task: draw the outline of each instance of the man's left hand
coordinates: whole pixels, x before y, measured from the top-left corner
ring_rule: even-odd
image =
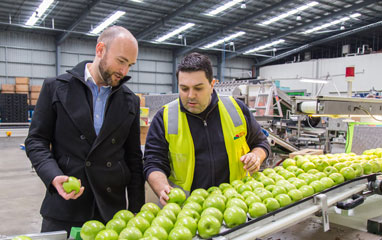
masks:
[[[256,153],[250,152],[241,157],[240,160],[240,161],[244,163],[244,169],[246,169],[251,175],[255,172],[257,172],[260,168],[261,163],[260,158]]]

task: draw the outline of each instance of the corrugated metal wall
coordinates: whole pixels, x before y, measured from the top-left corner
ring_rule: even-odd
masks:
[[[55,40],[53,36],[22,32],[0,32],[0,83],[14,84],[14,77],[29,77],[32,85],[41,85],[44,78],[51,77],[56,75],[56,55]],[[137,64],[132,67],[129,73],[133,78],[127,83],[134,92],[147,93],[170,93],[172,89],[172,63],[173,59],[171,50],[148,47],[140,47]],[[61,67],[60,74],[71,68],[83,60],[93,60],[96,40],[84,40],[69,38],[61,46]],[[225,62],[225,81],[240,77],[248,77],[253,64],[252,60],[244,58],[238,58]],[[217,60],[215,56],[210,56],[214,66],[214,75],[217,76]]]

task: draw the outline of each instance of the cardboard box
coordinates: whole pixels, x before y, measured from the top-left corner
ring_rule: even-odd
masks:
[[[289,156],[289,158],[292,158],[298,155],[321,155],[323,154],[323,150],[321,149],[302,149],[302,150],[290,153]]]
[[[141,116],[140,121],[140,126],[148,126],[149,124],[149,119],[147,118],[142,118]]]
[[[15,90],[15,85],[13,84],[2,84],[1,87],[2,92],[6,91],[10,92],[14,92]]]
[[[31,99],[31,104],[29,105],[36,105],[37,101],[37,99]]]
[[[25,92],[29,92],[29,85],[23,84],[16,84],[15,88],[16,92],[16,93]]]
[[[8,91],[2,90],[1,93],[4,94],[13,94],[16,92],[14,91]]]
[[[146,202],[151,202],[157,204],[159,204],[159,199],[151,188],[149,184],[146,181],[145,186],[145,199],[146,197],[145,202],[148,203]]]
[[[140,117],[143,118],[148,118],[149,114],[149,108],[145,107],[140,107]]]
[[[40,92],[42,87],[41,85],[31,85],[30,88],[31,92]]]
[[[16,85],[20,84],[25,85],[29,85],[29,78],[27,77],[16,77],[15,80]]]
[[[140,100],[140,107],[145,107],[145,97],[141,97]]]
[[[31,92],[31,99],[36,99],[37,100],[39,96],[40,92]]]
[[[149,128],[149,126],[140,126],[140,135],[141,145],[145,145],[147,135]]]

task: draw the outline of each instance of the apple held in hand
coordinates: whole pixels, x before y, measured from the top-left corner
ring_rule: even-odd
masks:
[[[105,225],[99,221],[95,220],[91,220],[86,222],[85,222],[82,227],[80,233],[81,238],[84,240],[94,240],[97,234],[101,231],[105,229]]]
[[[248,211],[251,217],[252,218],[256,218],[264,215],[267,214],[267,208],[265,204],[260,202],[255,202],[251,204]]]
[[[140,230],[136,227],[127,227],[123,229],[119,235],[119,240],[138,240],[142,238],[143,236]]]
[[[193,237],[196,235],[197,227],[197,222],[194,218],[187,216],[185,216],[181,218],[178,218],[174,226],[174,228],[178,227],[183,226],[188,228],[192,234],[192,238]],[[219,209],[218,211],[220,212]]]
[[[102,230],[96,235],[95,240],[118,240],[118,233],[111,229],[105,229],[103,230]]]
[[[180,227],[174,227],[176,228],[172,229],[168,237],[168,240],[192,240],[193,236],[190,230],[187,228],[183,226],[178,226]]]
[[[232,228],[237,226],[246,222],[247,218],[246,212],[241,208],[237,206],[233,206],[226,208],[226,209],[224,213],[224,221],[225,223],[228,228]]]
[[[168,236],[168,234],[165,229],[159,226],[150,226],[145,232],[143,236],[144,237],[150,237],[150,236],[158,238],[160,240],[167,240]]]
[[[220,231],[221,223],[220,225],[219,220],[212,216],[203,216],[198,223],[198,232],[201,238],[209,238],[219,233]]]
[[[67,181],[62,184],[63,188],[66,193],[72,193],[70,192],[75,191],[76,194],[79,193],[81,187],[81,183],[76,177],[70,176]]]
[[[179,188],[172,188],[170,191],[169,195],[168,193],[169,200],[166,202],[171,203],[176,203],[180,205],[182,205],[185,200],[186,200],[186,196],[183,190]]]

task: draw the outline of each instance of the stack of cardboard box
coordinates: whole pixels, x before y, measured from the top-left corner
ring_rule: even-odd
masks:
[[[2,84],[1,87],[1,93],[5,93],[3,94],[9,93],[14,94],[15,92],[15,85],[13,84]]]
[[[38,98],[40,94],[41,88],[43,86],[37,85],[32,85],[30,86],[31,92],[30,105],[36,105]]]
[[[16,77],[15,80],[16,85],[15,86],[15,92],[18,94],[27,94],[27,98],[29,98],[29,78],[27,77]]]
[[[140,97],[140,133],[141,145],[144,145],[146,141],[146,138],[149,127],[149,108],[145,107],[145,99],[143,95],[141,94],[135,94]]]

